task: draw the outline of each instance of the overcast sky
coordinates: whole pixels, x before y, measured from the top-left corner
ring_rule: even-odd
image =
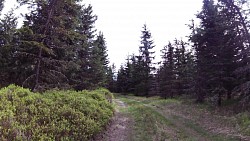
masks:
[[[98,15],[98,19],[96,23],[96,27],[98,31],[102,31],[106,39],[108,50],[109,58],[110,62],[115,64],[118,68],[124,62],[128,55],[133,53],[137,54],[139,49],[141,32],[143,24],[147,24],[148,27],[151,32],[155,45],[157,60],[159,60],[160,52],[164,45],[168,44],[168,41],[172,41],[176,38],[186,40],[185,36],[189,35],[190,31],[186,24],[189,24],[191,19],[195,18],[195,14],[201,9],[202,5],[202,0],[83,0],[83,3],[92,5],[94,14]],[[15,0],[6,0],[5,6],[9,8],[13,6]],[[20,10],[21,13],[25,10]]]
[[[201,9],[202,5],[202,0],[86,0],[86,4],[90,3],[93,7],[94,12],[98,17],[96,24],[96,28],[104,33],[105,38],[106,38],[110,61],[111,63],[113,62],[119,67],[121,63],[124,63],[126,58],[128,54],[136,53],[137,55],[139,49],[141,32],[143,24],[147,24],[148,27],[151,32],[155,45],[157,60],[159,60],[160,56],[160,51],[164,45],[168,44],[168,41],[172,41],[176,38],[181,39],[181,38],[186,39],[185,36],[187,36],[190,32],[186,24],[189,24],[191,19],[195,18],[195,14]]]

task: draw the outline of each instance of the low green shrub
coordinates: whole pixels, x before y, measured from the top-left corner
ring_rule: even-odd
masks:
[[[108,90],[104,88],[100,88],[94,91],[97,92],[97,93],[105,95],[105,97],[111,104],[112,102],[113,97],[114,98],[113,94]]]
[[[113,105],[107,101],[104,94],[100,90],[92,91],[82,91],[78,92],[74,91],[48,91],[42,94],[34,93],[27,89],[13,85],[7,87],[0,90],[0,140],[89,140],[94,135],[101,131],[104,126],[108,123],[113,114]]]
[[[244,112],[246,113],[241,113],[237,116],[237,120],[239,125],[242,132],[247,135],[250,136],[250,113]]]

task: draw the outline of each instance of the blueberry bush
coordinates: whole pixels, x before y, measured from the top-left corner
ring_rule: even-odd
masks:
[[[109,121],[113,114],[114,109],[112,104],[106,99],[107,95],[112,96],[112,95],[107,89],[100,89],[92,91],[80,91],[78,92],[69,90],[65,91],[53,90],[42,93],[34,93],[27,89],[13,85],[0,89],[0,140],[49,140],[63,140],[67,141],[80,140],[88,140],[101,131]]]

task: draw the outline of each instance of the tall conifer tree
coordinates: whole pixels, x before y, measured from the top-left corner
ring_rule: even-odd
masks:
[[[203,0],[203,8],[201,12],[197,16],[201,21],[201,25],[196,29],[196,33],[192,36],[191,40],[194,42],[194,46],[196,51],[197,65],[197,80],[196,90],[198,97],[198,101],[200,102],[204,100],[204,94],[213,94],[209,96],[216,97],[218,105],[221,105],[222,97],[227,94],[231,98],[231,92],[234,87],[233,83],[234,79],[233,73],[235,70],[237,60],[235,56],[237,56],[239,49],[237,38],[237,33],[235,29],[238,28],[233,24],[233,19],[227,16],[220,10],[218,5],[215,5],[213,0]]]
[[[174,64],[175,66],[174,59],[174,48],[170,42],[168,42],[170,43],[161,50],[162,54],[163,63],[160,69],[159,76],[159,80],[160,90],[161,96],[165,98],[169,97],[173,98],[176,92],[176,89],[174,83],[176,79],[176,77],[174,71]]]
[[[29,82],[35,80],[35,86],[33,86],[33,89],[39,89],[43,87],[47,88],[52,87],[64,87],[68,84],[68,80],[69,76],[66,75],[68,66],[77,66],[72,64],[73,60],[75,56],[74,52],[76,47],[76,41],[79,37],[79,35],[76,31],[76,27],[78,24],[77,15],[80,10],[80,5],[76,4],[76,1],[60,0],[53,0],[49,1],[45,1],[35,2],[36,6],[36,12],[32,12],[31,14],[26,16],[26,20],[24,26],[32,30],[36,36],[40,36],[40,38],[34,39],[39,45],[39,51],[37,55],[35,63],[36,63],[35,75],[32,75],[24,81]]]
[[[146,23],[143,27],[141,39],[141,45],[139,48],[139,56],[137,56],[138,62],[139,67],[141,67],[138,71],[142,72],[141,73],[142,77],[138,85],[137,92],[138,94],[143,95],[148,95],[150,88],[150,81],[152,77],[152,71],[155,69],[152,62],[154,58],[153,53],[154,55],[154,51],[151,50],[155,47],[151,35],[151,34],[146,25]]]
[[[104,36],[102,32],[99,32],[99,33],[96,40],[95,40],[92,49],[91,47],[90,62],[90,71],[89,75],[91,79],[90,80],[94,87],[103,87],[107,85],[107,79],[108,63],[109,65],[107,50],[106,42]]]
[[[8,13],[4,15],[4,16],[0,21],[0,66],[0,79],[1,77],[0,84],[0,88],[2,84],[2,86],[5,86],[11,83],[16,83],[17,85],[19,78],[21,78],[22,77],[20,73],[20,71],[18,71],[19,66],[17,66],[14,60],[14,56],[15,50],[14,51],[15,45],[15,38],[17,22],[17,18],[14,16],[13,11],[13,10]]]

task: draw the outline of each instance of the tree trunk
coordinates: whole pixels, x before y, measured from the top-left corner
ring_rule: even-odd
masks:
[[[230,90],[228,90],[227,94],[227,98],[229,101],[232,97],[232,91]]]
[[[222,104],[222,96],[221,92],[219,92],[218,101],[218,106],[220,107]]]
[[[203,103],[204,101],[204,97],[201,91],[200,90],[197,94],[197,98],[196,102],[199,103]]]
[[[41,66],[42,56],[42,48],[39,49],[38,60],[36,70],[36,76],[35,85],[32,90],[33,91],[35,91],[39,86],[39,80],[41,73],[41,69],[40,71]],[[50,5],[50,10],[48,14],[48,16],[45,26],[45,28],[43,33],[45,36],[48,30],[48,27],[51,19],[53,15],[54,9],[53,7],[55,6],[57,0],[53,0]],[[42,41],[43,45],[45,42],[45,38],[43,38]]]

